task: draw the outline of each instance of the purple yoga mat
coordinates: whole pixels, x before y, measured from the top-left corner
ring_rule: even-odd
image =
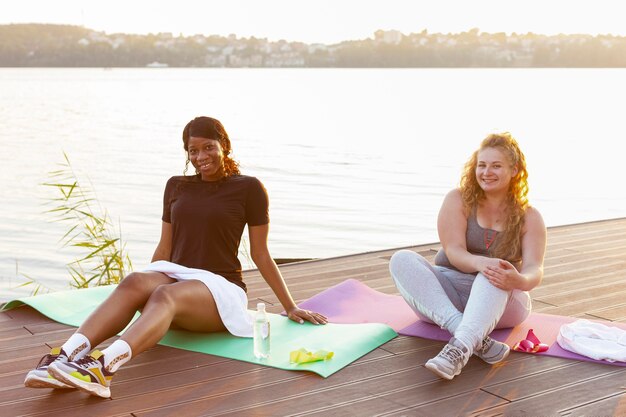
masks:
[[[419,320],[413,311],[400,296],[388,295],[372,289],[358,280],[349,279],[322,292],[299,304],[301,308],[313,310],[325,315],[334,323],[383,323],[388,325],[400,334],[404,335],[421,337],[433,340],[448,341],[452,335],[435,325]],[[548,351],[535,354],[550,356],[622,366],[626,366],[626,362],[612,362],[595,360],[563,349],[555,341],[561,325],[571,323],[579,318],[536,313],[532,313],[524,322],[513,328],[495,330],[491,335],[494,339],[507,343],[509,347],[526,338],[528,330],[532,329],[541,342],[550,346]],[[597,322],[626,330],[626,323],[620,323],[601,321]]]
[[[300,308],[312,310],[327,316],[330,322],[351,324],[362,323],[385,323],[396,331],[408,326],[416,320],[416,315],[400,296],[388,295],[372,289],[355,279],[349,279],[341,283],[327,289],[307,300],[299,304]]]

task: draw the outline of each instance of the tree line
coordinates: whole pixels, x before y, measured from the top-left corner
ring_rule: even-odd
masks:
[[[626,67],[626,37],[607,35],[560,35],[485,33],[475,29],[459,33],[430,33],[426,30],[406,35],[396,31],[377,31],[368,39],[346,41],[331,45],[307,44],[302,42],[272,41],[263,38],[209,35],[177,36],[167,33],[141,35],[131,34],[108,34],[77,26],[42,24],[0,24],[0,67],[143,67],[148,65],[176,67],[375,67],[379,68],[426,67]]]

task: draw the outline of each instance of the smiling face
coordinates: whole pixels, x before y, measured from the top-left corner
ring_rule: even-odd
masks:
[[[476,179],[479,185],[485,193],[495,193],[502,192],[506,193],[512,178],[517,174],[517,168],[512,166],[511,162],[505,153],[498,148],[492,147],[486,147],[479,151],[477,157],[477,163],[475,171]]]
[[[224,176],[224,154],[221,146],[218,140],[194,136],[190,136],[188,142],[188,151],[189,159],[192,164],[200,174],[203,181],[216,181],[220,179]]]

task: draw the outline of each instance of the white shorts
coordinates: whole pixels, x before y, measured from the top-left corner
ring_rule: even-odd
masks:
[[[248,301],[245,291],[240,287],[221,276],[205,270],[189,268],[167,261],[157,261],[148,265],[142,272],[160,272],[165,274],[170,277],[179,281],[190,280],[197,280],[203,282],[211,293],[215,301],[220,317],[226,328],[231,334],[241,337],[252,337],[253,333],[253,328],[252,313],[247,310]]]

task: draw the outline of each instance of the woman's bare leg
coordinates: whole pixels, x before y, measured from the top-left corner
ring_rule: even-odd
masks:
[[[117,334],[127,326],[137,311],[143,307],[156,289],[160,286],[175,283],[175,280],[160,272],[133,272],[123,279],[110,296],[82,323],[77,332],[84,335],[90,342],[93,348],[105,340]]]
[[[139,319],[135,321],[121,337],[131,347],[133,357],[153,346],[165,335],[172,323],[183,329],[199,332],[213,332],[226,330],[220,316],[212,294],[205,284],[200,281],[181,281],[170,285],[162,285],[155,289],[145,305]]]

